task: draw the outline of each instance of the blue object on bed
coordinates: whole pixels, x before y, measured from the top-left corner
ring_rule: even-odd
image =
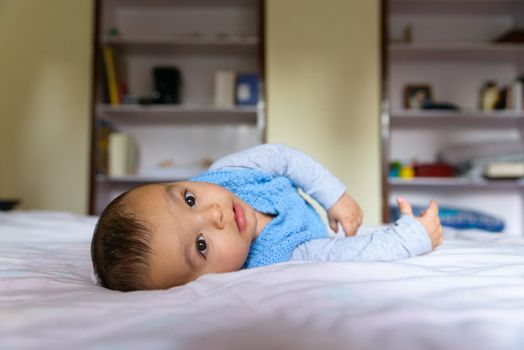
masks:
[[[472,210],[447,207],[439,207],[439,217],[443,226],[451,227],[457,229],[477,229],[495,233],[502,232],[505,226],[505,222],[501,219],[488,214]],[[396,221],[401,215],[399,208],[396,206],[390,206],[390,216],[392,221]],[[413,206],[413,212],[417,217],[427,207],[421,206]]]

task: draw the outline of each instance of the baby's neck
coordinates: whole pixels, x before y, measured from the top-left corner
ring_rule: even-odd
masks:
[[[264,229],[267,225],[274,217],[273,215],[266,214],[255,210],[255,215],[257,219],[256,233],[257,237]]]

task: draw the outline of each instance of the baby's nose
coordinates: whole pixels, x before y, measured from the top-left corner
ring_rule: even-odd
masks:
[[[222,208],[219,204],[214,204],[210,207],[209,211],[208,216],[209,214],[209,220],[215,228],[219,229],[223,229],[224,227],[224,214]]]

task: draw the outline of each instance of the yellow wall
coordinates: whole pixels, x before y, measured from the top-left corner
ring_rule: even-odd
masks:
[[[348,186],[348,192],[358,200],[364,212],[365,223],[372,224],[380,223],[380,160],[379,117],[380,31],[379,0],[358,1],[328,0],[267,0],[266,36],[266,53],[268,116],[268,141],[283,143],[301,149],[323,163]]]
[[[83,213],[87,211],[89,123],[89,111],[93,0],[0,0],[0,198],[11,197],[22,198],[22,209],[64,210]]]

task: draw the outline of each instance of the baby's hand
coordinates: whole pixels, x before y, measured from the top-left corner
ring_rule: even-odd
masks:
[[[420,216],[416,218],[424,227],[431,241],[433,250],[442,243],[444,239],[442,233],[442,229],[440,221],[438,214],[439,210],[437,204],[433,199],[431,201],[428,207]],[[401,213],[414,217],[411,206],[406,200],[402,198],[398,198],[397,200]]]
[[[362,211],[357,202],[345,192],[339,199],[327,212],[330,227],[334,232],[338,232],[338,225],[341,224],[346,236],[354,236],[362,223]]]

